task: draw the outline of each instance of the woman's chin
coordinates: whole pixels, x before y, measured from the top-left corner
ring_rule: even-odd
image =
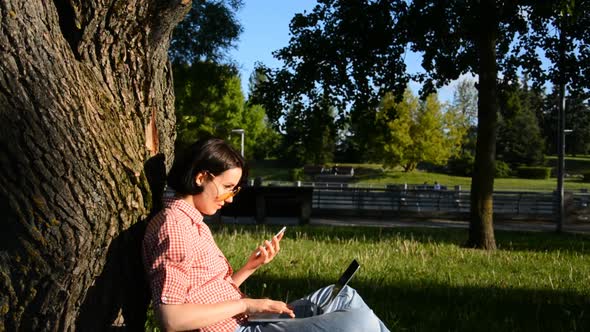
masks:
[[[201,211],[200,210],[201,214],[208,216],[211,216],[216,214],[220,209],[209,209],[211,210]]]

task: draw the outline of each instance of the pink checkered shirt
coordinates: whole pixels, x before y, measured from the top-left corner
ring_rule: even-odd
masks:
[[[203,222],[203,218],[200,212],[183,200],[176,198],[164,198],[164,209],[150,221],[147,227],[143,243],[143,257],[152,293],[152,300],[155,306],[162,304],[207,303],[215,303],[243,298],[244,296],[232,279],[233,271],[229,263],[215,242],[208,226]],[[245,321],[245,315],[238,315],[201,329],[202,332],[234,331],[239,324]]]

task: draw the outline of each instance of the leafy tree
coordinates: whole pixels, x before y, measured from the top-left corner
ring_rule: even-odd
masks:
[[[144,221],[153,210],[158,209],[166,168],[173,160],[174,117],[171,70],[167,52],[172,30],[189,9],[186,1],[37,1],[3,0],[0,6],[0,73],[0,203],[3,229],[0,235],[0,331],[111,331],[114,320],[121,312],[128,330],[143,330],[149,295],[143,279],[144,274],[139,251]]]
[[[451,126],[455,120],[451,113],[443,114],[442,108],[435,94],[430,95],[425,101],[421,102],[407,90],[402,101],[396,102],[393,94],[386,94],[377,115],[376,128],[380,128],[382,135],[379,139],[378,145],[383,147],[382,154],[386,165],[392,166],[401,165],[405,171],[413,171],[420,162],[426,162],[438,165],[443,165],[454,154],[458,153],[463,132]]]
[[[376,128],[381,135],[377,139],[377,145],[384,149],[381,154],[385,165],[392,166],[402,165],[406,171],[413,170],[416,164],[414,156],[410,154],[413,147],[413,139],[412,135],[415,131],[416,123],[415,119],[417,111],[419,107],[419,102],[408,89],[404,94],[402,101],[396,102],[395,97],[390,93],[386,94],[384,97],[376,117]]]
[[[457,123],[467,132],[470,128],[475,128],[477,124],[477,109],[478,91],[475,86],[477,82],[472,79],[462,79],[457,82],[456,88],[453,93],[453,99],[451,105],[451,109],[462,119],[461,123]]]
[[[211,62],[197,62],[191,65],[178,65],[174,66],[177,124],[177,145],[181,146],[190,144],[199,138],[206,136],[228,137],[232,129],[242,128],[242,115],[244,104],[244,97],[241,90],[240,80],[236,69],[229,65],[221,65]]]
[[[406,18],[407,32],[414,51],[423,52],[423,66],[427,73],[424,77],[424,93],[443,85],[465,72],[475,73],[479,76],[478,91],[478,123],[474,173],[472,178],[470,231],[467,245],[477,247],[491,249],[495,248],[495,240],[493,235],[492,202],[495,162],[495,149],[498,105],[497,100],[498,71],[502,72],[506,80],[516,81],[519,67],[533,80],[535,88],[542,86],[548,78],[556,84],[564,81],[563,75],[567,76],[572,85],[588,87],[588,58],[589,51],[587,47],[589,35],[585,32],[590,19],[589,11],[590,3],[586,1],[543,1],[539,2],[483,0],[475,3],[462,1],[445,2],[421,0],[411,2]],[[552,64],[548,75],[544,75],[540,53],[545,53]],[[561,39],[551,30],[559,26],[563,31]],[[559,57],[565,52],[565,60]],[[563,17],[567,18],[563,24]]]
[[[268,122],[263,106],[259,105],[251,105],[247,102],[244,108],[242,120],[243,128],[246,128],[245,141],[245,157],[257,160],[261,160],[269,158],[276,157],[279,152],[279,145],[281,141],[280,133],[271,128],[270,124]],[[236,147],[238,142],[234,141],[236,145]]]
[[[395,32],[396,17],[389,14],[398,11],[405,6],[405,1],[380,0],[376,1],[320,1],[310,13],[295,15],[290,24],[291,40],[288,46],[275,52],[275,56],[284,62],[284,68],[273,70],[262,66],[258,69],[266,75],[265,83],[259,85],[253,95],[257,103],[263,104],[267,110],[270,120],[277,128],[283,116],[292,132],[300,130],[293,128],[296,116],[316,112],[322,113],[314,118],[324,118],[326,113],[323,105],[327,104],[339,113],[334,116],[341,120],[337,123],[339,129],[346,129],[347,135],[352,141],[347,143],[348,155],[355,155],[358,161],[373,157],[373,126],[378,103],[386,91],[396,91],[401,96],[408,80],[403,60],[404,46],[403,35]],[[324,137],[330,131],[316,125],[312,137]]]
[[[469,134],[474,132],[474,128],[468,114],[467,114],[462,110],[446,104],[442,106],[443,110],[443,129],[445,136],[445,141],[447,148],[449,151],[449,158],[455,158],[464,154],[466,150],[465,145],[473,144]]]
[[[286,116],[282,129],[284,133],[281,148],[281,159],[298,166],[308,163],[319,165],[333,161],[335,147],[336,133],[334,122],[333,110],[326,101],[314,106],[312,113],[307,110],[306,106],[300,103],[294,103]]]
[[[176,99],[177,131],[177,146],[183,146],[189,144],[202,137],[211,136],[230,138],[233,145],[239,147],[241,143],[239,135],[232,135],[231,130],[240,128],[245,130],[244,141],[244,155],[249,158],[269,156],[277,145],[278,137],[276,132],[269,128],[263,108],[259,105],[252,105],[245,102],[241,87],[241,82],[237,70],[231,65],[218,64],[211,62],[197,62],[190,65],[174,65]]]
[[[240,9],[243,4],[241,0],[194,0],[190,10],[183,20],[174,31],[169,53],[173,62],[177,64],[189,64],[201,61],[210,61],[217,62],[224,57],[224,52],[228,49],[233,46],[242,30],[234,12]]]
[[[566,105],[566,128],[572,131],[566,135],[566,152],[573,155],[590,153],[590,108],[589,99],[585,96],[581,96],[577,94],[573,94],[568,97]]]
[[[544,159],[544,142],[538,122],[535,110],[532,109],[529,100],[529,96],[534,95],[533,91],[526,90],[517,83],[504,86],[500,94],[500,110],[501,118],[499,122],[497,149],[497,154],[500,159],[508,163],[512,166],[516,166],[520,164],[531,165],[541,165]]]
[[[450,128],[455,128],[463,134],[461,141],[461,149],[459,153],[451,157],[449,161],[449,171],[453,174],[465,176],[472,176],[472,171],[474,159],[476,142],[477,120],[477,113],[478,91],[476,87],[476,81],[472,79],[463,79],[458,82],[453,94],[453,99],[448,108],[447,113],[454,124]]]
[[[566,141],[565,148],[567,153],[575,155],[578,154],[586,154],[590,153],[590,106],[584,94],[577,92],[573,92],[566,100],[565,119],[566,117],[565,127],[572,131],[566,134]],[[557,129],[555,125],[558,115],[558,111],[557,107],[559,98],[556,91],[546,97],[544,105],[544,113],[543,134],[545,138],[547,147],[546,154],[557,154]]]

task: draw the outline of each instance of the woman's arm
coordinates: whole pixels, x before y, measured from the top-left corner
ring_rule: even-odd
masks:
[[[259,246],[250,256],[248,260],[244,266],[239,270],[232,275],[232,279],[237,286],[239,286],[251,275],[261,266],[270,262],[271,262],[278,253],[280,249],[280,243],[279,243],[282,238],[284,233],[282,233],[277,237],[273,235],[272,243],[267,240],[264,245]],[[259,251],[261,253],[257,255]]]
[[[248,298],[212,304],[163,304],[159,305],[156,311],[157,317],[165,331],[180,331],[197,329],[211,325],[220,321],[242,313],[250,314],[263,312],[280,313],[286,313],[294,317],[293,311],[287,307],[287,303],[265,299],[249,299]]]

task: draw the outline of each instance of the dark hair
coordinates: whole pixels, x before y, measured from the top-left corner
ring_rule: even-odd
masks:
[[[218,175],[231,168],[242,168],[242,175],[240,182],[247,177],[247,173],[246,164],[244,158],[228,144],[224,140],[217,138],[210,138],[198,141],[191,145],[184,151],[176,157],[167,178],[168,185],[179,195],[195,195],[202,192],[203,188],[196,183],[195,178],[199,172],[208,171],[214,175]]]

